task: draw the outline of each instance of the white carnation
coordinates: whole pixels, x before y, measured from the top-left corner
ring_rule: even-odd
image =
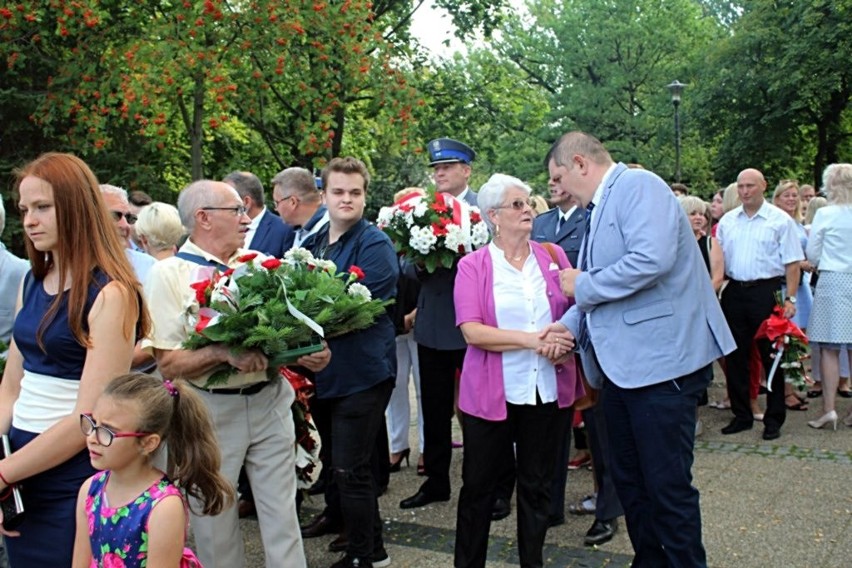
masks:
[[[362,284],[356,282],[349,285],[347,291],[349,295],[359,299],[363,302],[368,302],[372,299],[370,290]]]
[[[322,259],[315,259],[315,265],[322,270],[332,273],[336,272],[337,268],[334,262],[330,260]]]
[[[460,225],[451,224],[446,227],[448,232],[444,239],[444,247],[455,253],[460,253],[460,247],[466,247],[462,250],[466,250],[470,243],[470,235],[465,235]]]
[[[437,241],[437,237],[433,233],[431,227],[415,227],[417,226],[411,228],[411,236],[409,240],[409,245],[415,250],[424,255],[428,254],[432,250],[433,246]]]
[[[297,248],[292,248],[284,254],[284,261],[292,265],[299,263],[307,263],[316,264],[316,260],[310,251],[304,248],[299,247]]]
[[[415,217],[421,217],[427,213],[428,209],[428,205],[421,199],[414,205],[413,213]]]
[[[474,248],[479,248],[485,245],[489,240],[489,232],[487,226],[484,222],[474,223],[472,227],[471,236],[471,243]]]
[[[390,225],[393,219],[395,207],[382,207],[379,212],[377,219],[377,227],[381,229],[386,227]]]

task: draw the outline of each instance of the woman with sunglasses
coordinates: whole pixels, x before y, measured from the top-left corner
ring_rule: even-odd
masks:
[[[551,479],[554,473],[558,437],[551,434],[565,430],[571,405],[584,392],[571,355],[573,340],[567,333],[542,336],[541,331],[564,314],[571,302],[561,293],[558,270],[571,266],[561,247],[544,246],[530,240],[533,218],[529,187],[517,178],[495,173],[479,191],[478,202],[483,218],[494,236],[492,244],[466,256],[459,262],[454,291],[457,321],[468,345],[460,382],[459,407],[463,414],[465,453],[462,475],[463,481],[458,503],[455,560],[456,568],[485,566],[492,509],[500,472],[505,468],[505,460],[515,457],[517,470],[518,536],[521,566],[543,566],[542,549],[548,525]]]
[[[24,520],[13,532],[2,527],[11,567],[69,566],[73,550],[76,494],[83,482],[94,473],[79,424],[81,413],[91,411],[108,381],[130,369],[136,337],[148,333],[149,321],[141,300],[141,288],[130,266],[94,175],[86,164],[70,154],[46,153],[17,172],[16,186],[25,235],[25,243],[32,270],[25,277],[17,300],[18,309],[6,368],[0,388],[0,432],[8,432],[13,453],[0,461],[0,494],[11,484],[21,484],[24,503]]]

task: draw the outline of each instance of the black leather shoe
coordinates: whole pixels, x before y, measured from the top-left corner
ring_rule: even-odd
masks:
[[[245,499],[240,499],[238,502],[238,515],[240,519],[251,517],[256,517],[256,509],[254,501]]]
[[[328,548],[329,552],[344,552],[348,548],[349,542],[348,537],[345,533],[341,533],[338,537],[329,543]]]
[[[400,509],[410,509],[424,506],[434,502],[445,502],[450,500],[449,496],[444,497],[440,496],[436,496],[425,492],[423,490],[419,490],[416,494],[400,502]]]
[[[598,520],[596,519],[584,538],[584,544],[588,546],[600,545],[611,540],[617,531],[617,519],[613,519],[609,521]]]
[[[302,538],[313,538],[322,536],[328,534],[334,534],[339,533],[342,527],[340,523],[335,521],[330,517],[324,514],[321,514],[316,517],[307,525],[301,528],[301,534]]]
[[[780,429],[776,428],[765,428],[761,437],[765,440],[774,440],[779,438],[781,434],[780,433]]]
[[[492,521],[499,521],[509,516],[511,512],[511,507],[509,501],[503,498],[500,497],[496,498],[492,508],[491,517]]]
[[[721,431],[722,434],[727,435],[738,433],[744,431],[751,430],[753,427],[753,422],[744,421],[734,418],[727,426],[722,428]]]
[[[559,526],[565,523],[565,516],[548,515],[548,528]]]

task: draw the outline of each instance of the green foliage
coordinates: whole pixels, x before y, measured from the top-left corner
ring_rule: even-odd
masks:
[[[367,288],[356,282],[356,275],[339,273],[330,261],[315,259],[305,249],[295,249],[286,254],[284,262],[253,254],[246,255],[240,259],[243,264],[236,269],[214,274],[210,279],[193,285],[197,292],[198,304],[190,308],[186,315],[195,329],[183,346],[188,349],[197,349],[213,344],[225,344],[235,353],[257,348],[269,357],[269,376],[277,376],[279,367],[293,362],[302,354],[323,348],[316,330],[305,323],[299,312],[322,328],[326,339],[369,328],[393,301],[371,300]],[[224,365],[208,379],[208,385],[222,384],[236,370]]]
[[[694,94],[703,129],[718,141],[719,153],[715,166],[719,178],[732,179],[746,166],[763,170],[769,180],[794,177],[817,186],[825,165],[841,160],[850,150],[849,133],[852,126],[849,104],[852,93],[852,77],[847,58],[852,51],[852,0],[783,1],[754,0],[742,3],[743,13],[733,25],[731,34],[712,48],[700,73],[706,78]]]

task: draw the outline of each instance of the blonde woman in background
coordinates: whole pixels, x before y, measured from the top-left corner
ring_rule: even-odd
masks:
[[[181,222],[178,210],[172,205],[160,202],[154,202],[140,210],[135,227],[136,234],[140,245],[144,251],[158,260],[173,256],[176,252],[180,241],[186,232]]]
[[[845,348],[847,362],[852,366],[850,351],[852,344],[852,164],[830,164],[823,173],[823,186],[828,196],[830,205],[822,209],[815,215],[806,255],[820,270],[816,299],[809,324],[812,339],[820,344],[821,358],[821,373],[824,384],[824,416],[807,424],[814,428],[820,428],[829,423],[836,429],[837,417],[834,392],[838,384],[840,351]],[[842,421],[848,426],[852,426],[852,411]]]
[[[534,217],[549,210],[550,206],[544,197],[537,195],[532,195],[530,198],[532,205],[532,209]]]

